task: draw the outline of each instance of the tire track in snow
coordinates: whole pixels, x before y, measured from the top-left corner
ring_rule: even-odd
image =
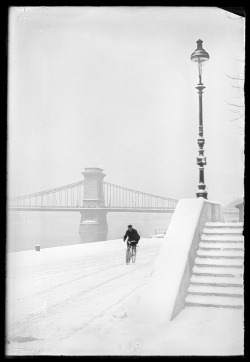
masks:
[[[76,278],[67,280],[67,281],[62,283],[53,285],[48,288],[44,288],[44,289],[29,295],[22,297],[17,298],[17,301],[21,300],[24,302],[29,299],[38,297],[43,294],[46,293],[50,293],[52,290],[53,292],[57,289],[78,281],[82,279],[93,275],[100,274],[109,269],[112,269],[121,266],[121,262],[116,264],[110,265],[101,269],[97,269],[96,271],[86,274],[79,276]],[[148,251],[144,252],[143,250],[144,257],[146,253],[147,254],[152,254],[152,251]],[[41,273],[41,278],[43,277],[44,273]],[[53,268],[52,270],[51,268],[52,273],[54,272]],[[113,261],[113,257],[112,256],[111,261]],[[120,258],[123,259],[123,257]],[[63,275],[60,276],[63,277]]]
[[[72,295],[68,298],[61,302],[57,302],[47,308],[46,314],[42,318],[43,323],[46,323],[47,320],[50,325],[51,318],[54,320],[58,318],[60,321],[62,311],[68,306],[71,305],[70,310],[74,309],[74,305],[77,305],[79,302],[79,296],[83,297],[84,296],[89,296],[93,301],[94,297],[90,294],[98,294],[100,288],[106,285],[109,285],[109,289],[112,291],[115,289],[109,284],[123,278],[129,278],[132,276],[128,276],[127,269],[128,265],[124,265],[126,271],[125,271],[117,276],[104,281],[93,287],[88,288],[88,290]],[[13,329],[15,330],[20,329],[24,332],[29,332],[30,323],[38,322],[41,323],[41,318],[39,315],[29,314],[24,316],[16,323],[10,329],[10,333]],[[149,265],[152,264],[152,260],[143,265],[138,264],[136,270],[137,271],[142,271],[148,268]],[[124,296],[128,293],[126,289]],[[107,310],[111,308],[114,304],[111,305]],[[139,281],[136,288],[137,288],[140,283]],[[125,298],[122,296],[121,301]],[[122,280],[120,285],[123,285]],[[20,333],[15,332],[15,335]],[[85,320],[84,324],[87,322]]]
[[[119,254],[119,260],[123,261],[109,266],[106,265],[113,261],[115,256],[117,261],[117,255],[111,255],[111,257],[106,260],[102,268],[94,272],[88,274],[89,278],[93,275],[102,273],[106,270],[116,269],[121,267],[123,271],[114,277],[107,279],[96,285],[91,287],[84,291],[79,291],[79,293],[71,295],[70,297],[61,301],[57,301],[48,307],[45,315],[41,318],[40,316],[32,314],[26,315],[17,321],[11,329],[20,330],[28,332],[30,323],[36,322],[48,322],[51,317],[54,321],[58,315],[60,319],[61,310],[64,310],[67,305],[71,305],[71,309],[78,303],[77,301],[85,296],[93,299],[93,293],[98,299],[98,294],[101,287],[108,286],[108,291],[113,291],[113,284],[117,282],[120,278],[120,285],[124,284],[123,280],[129,278],[128,267],[135,266],[134,271],[142,273],[148,266],[154,262],[155,258],[159,251],[159,247],[157,245],[157,250],[153,249],[145,250],[142,249],[143,253],[136,258],[139,262],[128,266],[124,263],[125,256]],[[106,306],[105,309],[100,312],[88,322],[85,319],[85,323],[91,323],[91,320],[95,320],[103,315],[117,304],[121,303],[126,297],[126,295],[131,295],[136,289],[137,291],[140,284],[140,280],[144,275],[140,276],[135,288],[130,292],[126,291],[116,302],[111,305]],[[62,287],[70,283],[77,283],[81,279],[87,276],[87,275],[62,283],[57,287]],[[148,254],[151,256],[149,261],[140,265],[140,260],[144,258]],[[50,290],[55,291],[55,287],[51,287]],[[40,292],[39,294],[47,293],[46,289],[44,292]],[[84,305],[87,302],[83,300]],[[53,311],[55,315],[52,315]]]
[[[113,304],[111,305],[110,305],[100,312],[98,313],[94,316],[90,318],[89,319],[88,321],[84,323],[84,326],[81,326],[77,327],[70,331],[70,335],[67,335],[63,337],[64,338],[59,340],[62,344],[64,339],[65,340],[70,336],[71,338],[72,336],[77,334],[82,331],[87,327],[89,327],[92,323],[101,318],[104,317],[107,312],[111,310],[115,307],[122,303],[126,299],[131,297],[131,295],[138,291],[138,286],[140,290],[142,287],[143,289],[144,283],[142,286],[140,281],[139,280],[137,284],[128,294],[127,292]]]

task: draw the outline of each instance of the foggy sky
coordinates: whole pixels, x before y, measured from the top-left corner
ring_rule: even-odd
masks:
[[[8,190],[10,196],[22,195],[63,185],[80,180],[85,167],[101,167],[107,175],[105,181],[158,195],[177,199],[195,197],[198,181],[198,167],[195,162],[198,152],[198,94],[195,88],[198,82],[198,70],[195,63],[190,61],[190,55],[196,48],[196,41],[202,38],[204,49],[209,53],[210,58],[203,70],[203,82],[206,87],[203,96],[205,154],[207,161],[205,168],[205,180],[209,199],[226,203],[243,196],[244,138],[239,132],[228,102],[235,102],[237,92],[227,75],[235,76],[243,71],[244,47],[244,19],[231,20],[231,14],[217,8],[175,7],[30,7],[11,7],[9,15],[8,127]]]

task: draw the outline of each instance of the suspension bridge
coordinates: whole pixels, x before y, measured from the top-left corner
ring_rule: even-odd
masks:
[[[95,198],[90,198],[88,194],[88,190],[84,189],[85,184],[85,180],[40,192],[25,195],[17,197],[10,198],[8,204],[8,209],[16,211],[79,211],[82,209],[94,209],[92,208],[104,209],[110,212],[134,212],[173,212],[176,206],[177,200],[165,197],[158,196],[138,191],[106,182],[99,185],[95,185],[95,180],[92,180],[93,188],[97,187],[97,194]]]
[[[102,168],[85,168],[83,180],[63,186],[39,192],[11,198],[8,201],[8,209],[11,211],[50,211],[81,212],[80,233],[90,232],[99,233],[106,233],[108,230],[106,216],[107,212],[140,212],[163,213],[173,213],[178,200],[151,194],[135,190],[103,181],[105,175]]]

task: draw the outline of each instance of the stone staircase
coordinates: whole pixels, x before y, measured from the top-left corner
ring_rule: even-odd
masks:
[[[244,243],[243,245],[244,238],[242,234],[243,228],[243,223],[235,222],[231,223],[211,222],[207,222],[203,231],[191,277],[187,295],[185,301],[185,306],[221,307],[228,308],[243,308],[243,285]]]

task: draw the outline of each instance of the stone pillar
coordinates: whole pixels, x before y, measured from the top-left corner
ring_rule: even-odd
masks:
[[[242,202],[234,206],[238,209],[239,209],[239,221],[242,222],[244,221],[244,203],[242,200]]]
[[[97,241],[106,240],[108,231],[107,216],[107,211],[103,210],[98,210],[98,208],[105,207],[104,193],[103,188],[103,180],[105,176],[103,169],[99,168],[85,168],[85,171],[81,173],[84,175],[84,198],[81,206],[84,208],[88,208],[88,210],[81,210],[81,220],[79,230],[83,241]]]

